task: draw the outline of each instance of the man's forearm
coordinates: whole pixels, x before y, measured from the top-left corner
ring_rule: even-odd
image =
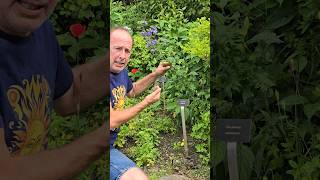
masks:
[[[110,128],[115,128],[119,127],[119,126],[133,118],[135,116],[149,105],[145,100],[144,100],[139,103],[129,108],[122,110],[113,110],[110,106]]]
[[[133,90],[131,92],[133,93],[130,93],[130,97],[136,96],[140,94],[144,91],[154,82],[155,82],[158,76],[156,73],[157,72],[153,72],[149,74],[142,79],[137,81],[138,82],[133,83]]]
[[[92,62],[90,62],[74,68],[73,70],[74,78],[75,89],[76,93],[75,94],[76,96],[80,94],[80,101],[81,109],[85,108],[91,105],[106,96],[108,91],[107,89],[108,85],[109,82],[107,82],[108,78],[107,78],[109,74],[108,75],[107,57],[101,57],[101,58]]]
[[[7,164],[1,168],[0,173],[0,179],[5,178],[10,179],[37,180],[48,179],[46,180],[55,179],[70,179],[82,171],[91,163],[95,160],[99,158],[102,154],[106,153],[107,147],[108,142],[107,137],[108,134],[105,127],[100,127],[98,130],[94,131],[67,145],[59,149],[41,152],[37,154],[21,157],[12,157],[7,160]]]

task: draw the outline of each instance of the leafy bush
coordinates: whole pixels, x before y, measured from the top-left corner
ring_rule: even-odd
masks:
[[[210,1],[204,0],[170,0],[166,1],[152,0],[147,1],[139,0],[130,0],[125,2],[125,4],[129,4],[136,7],[135,10],[136,14],[142,15],[143,19],[156,19],[160,16],[158,15],[161,11],[166,12],[172,12],[174,13],[176,9],[183,9],[184,11],[185,17],[191,21],[193,21],[201,17],[208,17],[210,12],[210,8],[209,7]],[[115,2],[122,2],[119,0]]]
[[[57,5],[56,9],[54,13],[51,17],[51,21],[53,22],[59,43],[62,47],[65,52],[65,56],[69,61],[73,65],[86,62],[86,58],[100,56],[105,55],[107,46],[106,28],[108,28],[106,22],[106,18],[107,10],[106,1],[100,0],[81,0],[77,1],[68,0],[64,1],[60,1]],[[86,31],[84,37],[77,39],[72,36],[69,31],[70,26],[76,23],[80,23],[86,27]]]
[[[300,1],[284,0],[280,1],[268,0],[258,0],[256,1],[224,1],[214,2],[212,6],[216,9],[213,13],[214,26],[214,73],[213,82],[216,93],[212,100],[218,112],[218,118],[251,118],[253,122],[252,139],[249,146],[242,146],[239,150],[242,155],[240,159],[240,173],[241,179],[259,179],[263,178],[272,179],[319,179],[318,168],[319,164],[316,158],[319,154],[318,142],[319,130],[319,124],[316,120],[320,118],[319,109],[319,82],[320,70],[319,53],[320,27],[318,14],[320,7],[320,3],[314,0]],[[222,167],[222,162],[226,163],[223,143],[217,141],[212,144],[215,167]],[[307,172],[302,172],[306,167],[310,167]]]
[[[106,24],[106,1],[102,0],[81,0],[77,1],[68,0],[64,1],[59,1],[55,10],[50,19],[53,24],[59,43],[64,51],[65,57],[72,66],[78,65],[89,61],[93,57],[105,55],[107,43],[106,42],[106,28],[108,28]],[[49,141],[48,146],[50,149],[54,148],[58,148],[93,130],[98,127],[98,126],[106,116],[106,99],[92,107],[86,112],[65,118],[54,115],[49,130]],[[105,179],[108,177],[107,158],[107,151],[106,155],[94,163],[77,177],[77,179]],[[86,27],[86,31],[83,37],[78,39],[72,36],[69,30],[70,25],[80,23]]]
[[[135,159],[138,166],[147,165],[145,166],[153,165],[159,157],[159,153],[158,146],[160,142],[159,137],[159,133],[171,133],[175,131],[173,128],[173,122],[168,118],[164,118],[156,116],[154,112],[156,111],[157,104],[146,109],[128,123],[121,126],[121,130],[115,143],[116,146],[122,147],[126,146],[129,147],[129,156]],[[140,99],[131,99],[127,104],[127,108],[137,103]],[[128,146],[129,143],[131,146]],[[133,142],[134,146],[132,146]]]
[[[132,53],[128,66],[129,72],[137,68],[141,74],[128,73],[134,81],[135,80],[153,71],[161,61],[167,61],[172,63],[172,68],[166,74],[167,81],[162,88],[162,93],[161,104],[157,103],[155,109],[149,109],[144,111],[154,111],[157,109],[161,109],[167,117],[176,124],[176,128],[180,128],[181,124],[179,114],[181,109],[177,105],[177,99],[189,98],[191,102],[187,109],[187,124],[193,131],[191,135],[195,138],[199,139],[198,151],[206,164],[209,159],[208,143],[209,137],[209,97],[210,99],[209,89],[209,19],[204,17],[191,21],[185,17],[185,9],[175,3],[179,3],[175,1],[162,2],[162,1],[143,2],[138,1],[126,6],[120,2],[112,2],[111,7],[111,20],[113,25],[127,26],[132,30],[134,42]],[[151,149],[156,149],[158,143],[156,139],[151,142],[145,142],[149,151],[144,150],[139,152],[143,143],[135,147],[131,152],[134,156],[136,161],[141,162],[143,156],[149,154],[145,152],[152,152]],[[150,137],[159,137],[158,133],[151,133],[159,130],[154,127],[152,131],[148,125],[139,124],[139,127],[146,128],[139,137],[142,143],[144,137],[148,133]],[[141,13],[147,9],[144,8],[147,4],[158,9],[148,16],[148,15]],[[155,117],[144,114],[138,117],[152,122]],[[136,123],[132,122],[122,128],[127,135],[130,127]],[[126,140],[122,133],[117,144],[122,145],[126,143]],[[143,164],[149,164],[145,160]],[[157,155],[157,150],[153,152]],[[157,113],[152,115],[159,116]],[[158,120],[155,124],[159,123]],[[137,119],[132,121],[138,121]]]

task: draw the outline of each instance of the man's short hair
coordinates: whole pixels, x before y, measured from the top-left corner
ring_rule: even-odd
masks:
[[[110,34],[115,31],[117,30],[121,30],[127,32],[130,36],[132,40],[132,45],[134,41],[132,34],[132,32],[131,28],[130,28],[126,26],[114,26],[116,27],[112,27],[110,31]]]
[[[112,27],[110,31],[110,33],[111,33],[116,30],[121,30],[125,31],[129,34],[131,35],[129,36],[132,36],[132,32],[131,28],[130,28],[126,26],[114,26],[116,27]]]

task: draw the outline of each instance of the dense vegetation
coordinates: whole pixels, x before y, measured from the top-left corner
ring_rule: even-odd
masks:
[[[212,3],[213,29],[213,78],[212,87],[216,93],[211,100],[216,108],[218,118],[251,118],[253,122],[251,143],[239,147],[239,156],[240,178],[244,180],[251,179],[302,179],[311,180],[320,178],[320,134],[319,130],[320,106],[320,60],[320,1],[314,0],[297,1],[285,0],[274,0],[236,1],[220,0]],[[227,175],[225,144],[215,140],[212,146],[213,161],[218,175],[217,179],[224,179]]]
[[[161,1],[152,0],[148,1],[126,1],[125,4],[120,1],[111,1],[111,26],[124,26],[128,27],[132,34],[134,39],[134,45],[128,67],[129,74],[133,81],[143,77],[154,70],[160,62],[165,60],[172,63],[172,68],[166,75],[167,82],[165,82],[160,102],[153,105],[145,110],[131,122],[123,125],[116,144],[117,146],[130,148],[128,155],[140,166],[148,167],[155,164],[161,156],[161,152],[159,152],[159,147],[164,146],[159,137],[164,134],[173,134],[177,136],[181,133],[181,125],[180,108],[177,104],[177,99],[190,99],[191,103],[187,108],[187,118],[188,136],[193,138],[196,142],[195,150],[201,158],[203,164],[208,164],[209,160],[209,127],[210,121],[209,116],[210,112],[209,69],[209,55],[210,51],[209,40],[210,27],[209,14],[209,1],[198,1],[199,10],[193,9],[193,1],[181,1],[177,0]],[[146,94],[151,92],[151,89],[139,98],[129,100],[126,106],[131,106],[140,101]],[[183,142],[179,141],[168,145],[177,148],[183,148]],[[133,145],[128,147],[128,144]]]
[[[50,19],[54,26],[59,42],[65,53],[65,57],[73,67],[79,65],[106,54],[107,44],[106,30],[108,27],[108,23],[106,23],[107,8],[105,0],[79,0],[77,1],[69,0],[59,1],[55,10]],[[81,136],[93,130],[103,123],[101,122],[106,119],[107,98],[102,102],[98,103],[85,112],[76,114],[76,115],[65,118],[53,115],[51,124],[49,130],[49,148],[57,148],[69,143]],[[105,179],[109,178],[108,172],[109,168],[107,158],[107,151],[106,155],[99,160],[95,162],[85,171],[78,176],[77,179]],[[70,26],[76,24],[80,24],[80,31],[85,27],[85,31],[83,31],[81,36],[76,36],[79,30],[75,30],[76,34],[71,33]]]

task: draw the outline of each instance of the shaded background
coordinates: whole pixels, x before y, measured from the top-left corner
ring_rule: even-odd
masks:
[[[251,1],[229,0],[212,1],[213,31],[213,74],[211,87],[216,93],[211,96],[211,101],[217,113],[217,118],[250,118],[253,122],[251,143],[243,145],[238,148],[238,160],[240,171],[240,179],[320,179],[320,172],[320,134],[319,130],[320,108],[320,59],[320,2],[315,0],[296,1],[286,0],[259,0]],[[217,175],[216,179],[228,179],[225,144],[213,138],[212,149],[212,160]]]

